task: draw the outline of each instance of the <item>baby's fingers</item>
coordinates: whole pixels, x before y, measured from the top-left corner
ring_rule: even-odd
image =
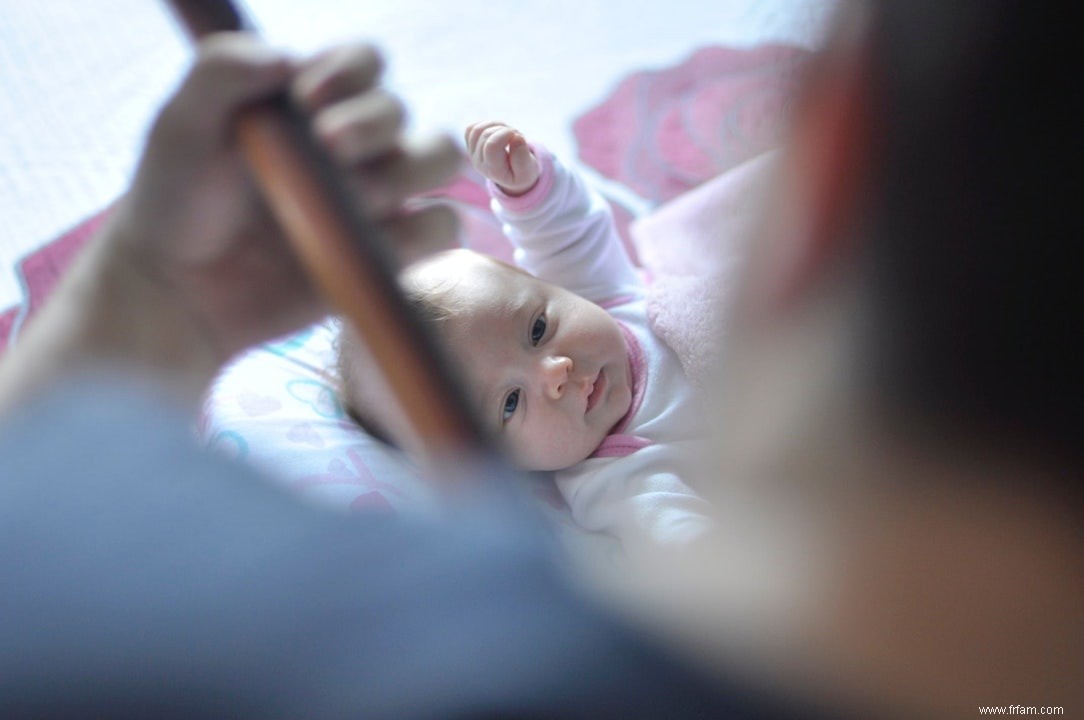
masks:
[[[508,147],[511,140],[517,133],[514,129],[503,125],[486,130],[483,134],[480,143],[480,154],[482,162],[489,168],[495,171],[506,171],[508,167]]]
[[[475,152],[479,148],[479,144],[484,132],[492,128],[499,127],[506,127],[505,123],[498,121],[483,121],[468,126],[465,132],[465,140],[468,154],[473,157]]]
[[[509,165],[514,176],[518,179],[522,179],[538,171],[538,162],[522,134],[515,132],[508,144],[509,149],[508,158]]]

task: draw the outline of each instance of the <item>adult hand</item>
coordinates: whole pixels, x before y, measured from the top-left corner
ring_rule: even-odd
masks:
[[[450,210],[435,206],[406,213],[403,202],[413,193],[431,189],[449,178],[459,166],[460,152],[448,137],[412,145],[402,137],[403,107],[378,85],[383,63],[373,48],[357,45],[340,47],[303,62],[294,61],[245,34],[225,33],[209,37],[200,47],[194,66],[154,123],[131,189],[119,203],[101,234],[91,243],[0,366],[0,413],[66,374],[95,363],[177,387],[189,402],[194,402],[218,369],[239,350],[312,322],[324,309],[252,181],[234,139],[233,120],[245,106],[285,90],[311,115],[318,138],[350,173],[370,215],[392,241],[416,254],[418,245],[442,245],[454,235],[455,219]]]
[[[399,101],[378,86],[383,63],[371,46],[342,46],[299,64],[245,34],[221,34],[203,42],[192,71],[156,121],[132,189],[117,212],[121,246],[137,264],[164,284],[201,327],[224,356],[314,320],[323,308],[250,179],[233,137],[232,119],[243,106],[286,88],[312,117],[319,139],[351,173],[361,193],[363,204],[393,242],[405,244],[438,240],[454,233],[454,217],[447,208],[433,207],[405,214],[401,205],[407,196],[439,185],[457,169],[460,156],[451,140],[444,138],[409,146],[401,135],[404,112]]]

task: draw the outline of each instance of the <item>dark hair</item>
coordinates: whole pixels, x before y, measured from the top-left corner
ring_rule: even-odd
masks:
[[[1058,447],[1080,463],[1084,409],[1081,390],[1082,363],[1074,347],[1081,334],[1082,269],[1076,244],[1082,240],[1080,80],[1077,27],[1048,4],[1017,0],[882,0],[873,3],[870,52],[872,156],[870,166],[865,271],[876,354],[874,368],[876,383],[907,409],[916,409],[981,430]]]

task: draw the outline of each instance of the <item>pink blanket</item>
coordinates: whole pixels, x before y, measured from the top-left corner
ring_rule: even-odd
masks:
[[[755,232],[763,204],[769,196],[778,154],[773,152],[763,154],[682,195],[631,226],[631,235],[642,263],[652,277],[648,297],[649,319],[655,331],[678,355],[687,374],[694,384],[703,389],[722,340],[726,300],[735,267],[740,261],[745,246]]]

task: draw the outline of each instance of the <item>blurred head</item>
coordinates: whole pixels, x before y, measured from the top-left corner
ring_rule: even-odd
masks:
[[[812,687],[941,716],[1000,692],[1080,698],[1074,679],[1084,670],[1080,648],[1064,638],[1084,638],[1084,620],[1074,605],[1084,590],[1080,502],[1084,417],[1079,355],[1073,354],[1081,317],[1080,264],[1070,246],[1080,236],[1079,81],[1072,24],[1051,21],[1048,10],[1025,0],[975,1],[883,0],[839,5],[843,12],[829,48],[815,60],[793,119],[793,131],[762,231],[751,244],[729,316],[715,402],[717,461],[711,472],[725,539],[708,562],[727,567],[726,581],[685,596],[711,598],[702,614],[727,632],[749,631],[742,659],[748,665],[761,649],[766,673],[809,661],[796,673]],[[740,589],[743,568],[755,589]],[[720,617],[720,608],[741,609],[734,617]],[[690,635],[707,636],[703,622]]]
[[[1072,34],[1024,1],[940,3],[935,0],[879,0],[842,21],[832,49],[820,58],[807,82],[784,184],[792,202],[777,205],[780,220],[770,226],[745,279],[747,307],[763,318],[768,307],[788,319],[830,293],[851,292],[854,375],[880,413],[897,417],[902,424],[964,434],[996,446],[1009,442],[1025,452],[1059,452],[1080,462],[1084,421],[1079,362],[1067,350],[1078,333],[1080,263],[1071,260],[1067,244],[1082,234],[1077,195],[1081,165],[1071,155],[1079,144],[1078,78],[1065,70],[1072,62]]]
[[[555,470],[569,467],[587,458],[628,411],[632,398],[629,363],[624,338],[616,321],[598,306],[558,286],[542,281],[519,269],[470,250],[458,249],[437,254],[408,266],[399,279],[409,299],[438,330],[438,335],[467,383],[482,422],[503,443],[515,462],[527,470]],[[408,450],[417,448],[405,419],[377,376],[360,356],[355,337],[344,342],[342,356],[348,403],[363,424]]]
[[[860,279],[871,309],[866,328],[871,349],[871,378],[903,412],[932,415],[998,443],[1019,444],[1022,451],[1060,455],[1080,468],[1084,422],[1080,362],[1069,350],[1079,332],[1081,262],[1072,260],[1066,243],[1083,236],[1078,194],[1081,185],[1079,78],[1070,70],[1075,35],[1027,2],[897,2],[880,2],[870,44],[874,76],[869,92],[871,130],[877,132],[870,149],[868,210]]]

